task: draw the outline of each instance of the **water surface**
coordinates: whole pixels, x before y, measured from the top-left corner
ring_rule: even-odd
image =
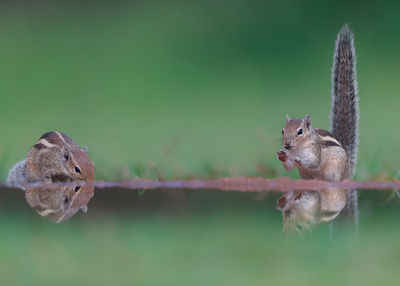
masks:
[[[326,281],[327,286],[348,283],[370,285],[384,281],[389,284],[398,281],[396,270],[400,262],[399,200],[394,198],[388,201],[391,191],[359,191],[358,212],[358,224],[339,222],[340,214],[333,219],[313,225],[310,229],[302,229],[297,226],[290,232],[282,232],[283,225],[282,212],[277,209],[277,201],[283,194],[278,192],[231,192],[214,190],[162,189],[145,191],[142,196],[135,190],[120,188],[93,189],[76,187],[57,190],[50,188],[46,191],[34,189],[25,192],[15,189],[0,189],[0,252],[0,285],[66,285],[87,283],[101,285],[136,283],[142,285],[237,285],[241,284],[262,285],[269,283],[309,285],[317,285],[316,281]]]

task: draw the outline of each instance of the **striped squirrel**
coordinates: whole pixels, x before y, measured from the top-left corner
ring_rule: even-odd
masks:
[[[359,109],[358,104],[356,72],[356,62],[353,35],[348,26],[344,25],[339,33],[336,42],[332,74],[332,97],[330,121],[330,132],[321,129],[313,128],[310,116],[300,119],[291,119],[287,114],[286,124],[282,131],[283,139],[283,149],[278,151],[278,157],[288,172],[296,166],[302,179],[318,179],[337,182],[352,178],[357,158],[358,132]],[[282,196],[278,201],[278,209],[282,210],[285,221],[308,217],[309,222],[327,221],[336,218],[343,209],[348,208],[356,209],[357,203],[357,193],[352,190],[328,189],[317,192],[290,192]]]
[[[32,207],[40,216],[45,217],[57,223],[59,223],[68,219],[74,215],[80,210],[86,212],[88,203],[94,195],[94,185],[85,183],[74,183],[66,185],[54,185],[56,184],[40,186],[26,186],[26,190],[25,194],[26,200],[30,207]]]
[[[94,166],[87,153],[87,148],[81,148],[69,137],[63,133],[51,131],[46,133],[40,137],[38,141],[29,151],[25,160],[17,163],[9,172],[7,179],[7,185],[15,187],[24,188],[25,184],[40,182],[46,183],[57,182],[79,181],[94,182]]]

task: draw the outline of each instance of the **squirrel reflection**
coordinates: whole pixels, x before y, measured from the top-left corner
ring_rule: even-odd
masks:
[[[311,230],[313,226],[320,223],[334,221],[334,220],[356,225],[358,217],[357,199],[357,195],[356,191],[333,188],[319,191],[294,191],[286,193],[279,198],[277,204],[277,208],[282,211],[283,223],[283,232],[301,232],[305,230]]]
[[[93,184],[77,183],[76,184],[60,185],[48,185],[29,187],[26,188],[26,199],[30,207],[36,210],[39,215],[59,223],[68,219],[77,213],[80,209],[84,212],[86,212],[88,203],[94,195],[94,188]]]

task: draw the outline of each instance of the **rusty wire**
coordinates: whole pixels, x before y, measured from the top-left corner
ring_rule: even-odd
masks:
[[[302,190],[314,190],[316,191],[329,188],[358,189],[359,190],[400,190],[400,183],[396,178],[391,181],[352,181],[332,182],[317,180],[293,179],[286,177],[281,177],[273,179],[267,179],[259,177],[234,177],[232,178],[225,178],[205,180],[198,179],[194,180],[168,180],[164,181],[140,179],[118,182],[102,181],[98,181],[94,183],[76,182],[45,184],[37,183],[26,185],[26,187],[37,187],[53,185],[66,186],[64,185],[90,184],[99,189],[110,188],[122,188],[136,190],[169,189],[212,189],[224,191],[256,192],[269,191],[275,191],[284,192]],[[0,188],[7,188],[6,184],[0,184]]]
[[[357,189],[390,190],[396,190],[400,189],[400,183],[398,180],[388,181],[345,181],[336,183],[318,180],[312,180],[294,179],[283,177],[272,179],[245,177],[237,177],[235,178],[225,178],[209,180],[177,180],[167,181],[145,180],[135,180],[120,182],[103,182],[99,181],[94,184],[96,188],[101,188],[118,187],[130,189],[211,189],[226,191],[257,192],[264,191],[277,191],[284,192],[296,190],[318,190],[330,188]]]

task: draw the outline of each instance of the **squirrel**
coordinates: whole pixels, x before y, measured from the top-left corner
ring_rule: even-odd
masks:
[[[313,128],[310,116],[300,119],[293,119],[286,115],[286,124],[282,131],[283,139],[283,149],[278,151],[278,157],[287,171],[291,171],[296,166],[302,179],[317,179],[335,182],[339,182],[351,178],[354,173],[354,169],[357,159],[359,108],[358,103],[356,72],[356,61],[353,35],[348,26],[344,25],[338,35],[335,47],[332,74],[332,98],[330,120],[330,132],[321,129]],[[284,220],[295,216],[294,212],[304,211],[308,212],[312,208],[316,208],[320,211],[312,210],[314,214],[326,211],[334,213],[332,219],[336,217],[345,207],[356,208],[357,202],[357,196],[356,191],[330,188],[330,189],[315,193],[306,192],[302,194],[291,192],[282,196],[278,201],[278,209],[282,210]]]
[[[77,181],[94,182],[94,166],[87,153],[87,147],[81,148],[69,137],[61,132],[52,131],[44,134],[40,137],[38,141],[29,151],[25,160],[19,162],[10,170],[6,181],[8,186],[23,188],[27,184],[40,182],[41,183],[49,183],[62,182]]]
[[[94,185],[86,183],[81,184],[77,183],[65,185],[59,185],[29,186],[26,187],[25,197],[27,202],[40,216],[45,217],[57,223],[59,223],[68,219],[74,215],[80,210],[86,213],[88,203],[94,195]]]

